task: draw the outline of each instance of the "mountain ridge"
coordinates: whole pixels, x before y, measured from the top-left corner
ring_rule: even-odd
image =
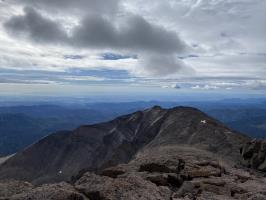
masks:
[[[186,107],[177,107],[170,109],[166,109],[156,106],[149,109],[122,116],[107,122],[91,125],[84,125],[72,131],[60,132],[48,136],[7,160],[0,168],[0,199],[11,200],[127,200],[214,200],[266,200],[266,181],[265,177],[266,165],[266,141],[252,140],[247,136],[231,130],[220,122],[214,119],[197,109]]]
[[[48,136],[19,153],[0,166],[0,178],[16,178],[29,181],[36,183],[55,182],[67,180],[74,176],[80,171],[84,169],[93,170],[128,162],[133,158],[135,154],[143,148],[149,148],[167,144],[168,145],[191,145],[201,149],[217,153],[225,157],[232,159],[239,159],[238,150],[242,144],[250,139],[246,136],[233,132],[221,123],[203,113],[198,109],[190,107],[176,107],[169,109],[164,109],[159,106],[154,106],[152,108],[119,117],[111,121],[92,125],[84,125],[72,131],[59,132]]]

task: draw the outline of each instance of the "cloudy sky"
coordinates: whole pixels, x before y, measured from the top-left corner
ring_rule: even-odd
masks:
[[[150,90],[177,92],[181,90],[192,91],[259,91],[264,94],[266,87],[266,0],[125,0],[0,0],[0,93],[56,93],[63,90],[70,94],[78,90],[82,93],[82,88],[87,91],[142,91],[146,92]]]

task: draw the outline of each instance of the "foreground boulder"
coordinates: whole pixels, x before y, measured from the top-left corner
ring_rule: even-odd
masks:
[[[101,176],[96,175],[92,173],[86,173],[80,180],[76,182],[75,186],[77,190],[81,192],[93,200],[100,199],[116,200],[119,199],[130,199],[134,200],[141,199],[145,200],[162,199],[170,199],[171,194],[171,190],[167,187],[158,187],[151,182],[144,180],[141,176],[135,175],[129,175],[125,177],[119,177],[114,179],[109,177]]]

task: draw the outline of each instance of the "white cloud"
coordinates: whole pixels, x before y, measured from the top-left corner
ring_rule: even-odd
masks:
[[[219,87],[212,85],[205,85],[199,86],[201,85],[194,85],[196,86],[192,86],[191,89],[200,90],[214,90],[219,89]]]

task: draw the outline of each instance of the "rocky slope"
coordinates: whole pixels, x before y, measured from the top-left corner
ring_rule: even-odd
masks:
[[[152,200],[156,199],[161,200],[240,200],[266,200],[266,180],[262,175],[250,170],[244,169],[243,167],[230,164],[225,160],[210,152],[187,146],[168,145],[159,147],[147,149],[136,155],[136,158],[127,164],[122,164],[104,169],[97,172],[87,172],[76,177],[72,183],[60,183],[35,186],[26,182],[4,182],[0,184],[0,191],[7,191],[0,193],[0,199],[13,200],[85,200],[89,199],[94,200]]]
[[[243,164],[245,157],[243,152],[247,152],[247,145],[250,145],[249,138],[233,131],[196,109],[184,107],[178,107],[168,110],[157,107],[118,118],[110,122],[89,126],[83,126],[72,132],[60,133],[47,137],[11,158],[0,167],[0,175],[2,179],[18,178],[22,181],[0,181],[0,191],[6,191],[0,194],[0,199],[21,200],[63,199],[74,200],[78,199],[105,200],[128,199],[159,200],[170,199],[174,200],[183,199],[213,200],[248,199],[266,199],[266,181],[263,173]],[[63,180],[69,183],[63,182],[35,186],[31,184],[49,181],[55,182]]]

